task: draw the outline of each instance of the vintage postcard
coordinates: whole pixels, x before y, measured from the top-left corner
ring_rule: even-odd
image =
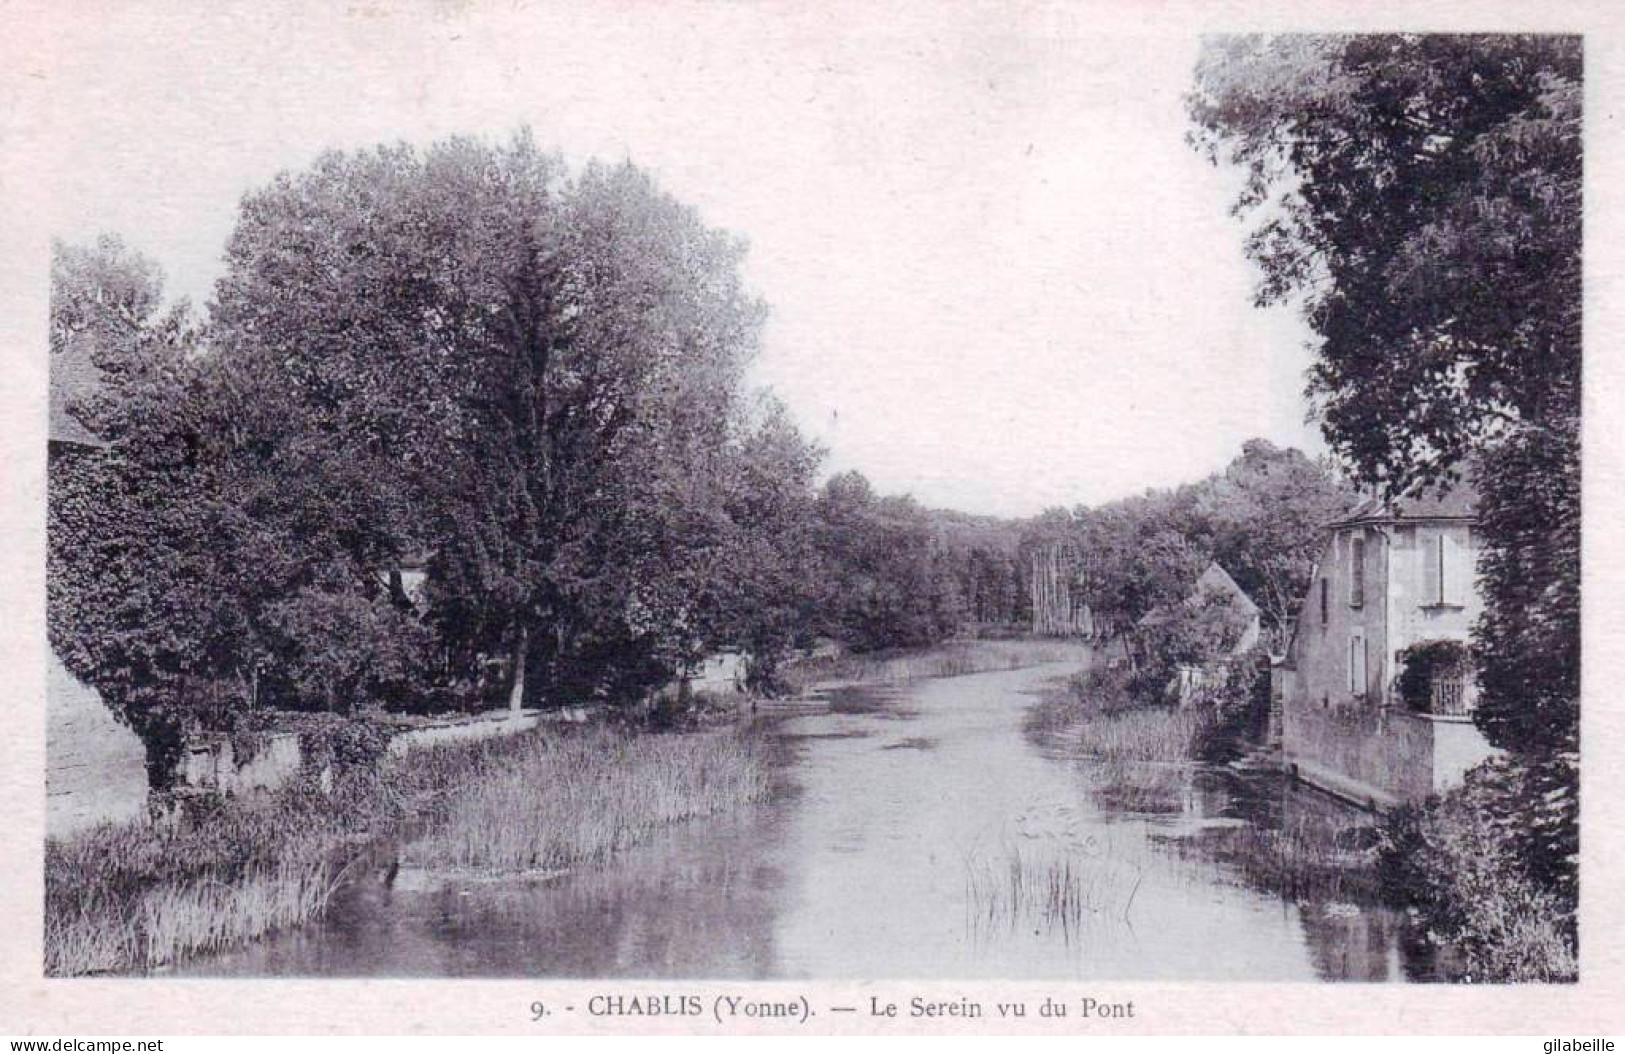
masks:
[[[1098,3],[6,3],[0,175],[7,197],[7,652],[15,726],[5,745],[3,1032],[16,1035],[393,1032],[843,1033],[1484,1032],[1574,1036],[1618,1031],[1619,719],[1611,703],[1619,398],[1617,355],[1620,25],[1604,5],[1461,7]]]

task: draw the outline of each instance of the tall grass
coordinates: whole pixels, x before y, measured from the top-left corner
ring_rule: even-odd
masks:
[[[1375,854],[1368,844],[1372,828],[1356,826],[1338,828],[1328,822],[1305,818],[1274,825],[1247,824],[1223,830],[1206,839],[1175,839],[1166,843],[1182,855],[1208,861],[1226,873],[1236,873],[1253,889],[1296,902],[1338,901],[1369,905],[1380,900]]]
[[[191,953],[219,949],[314,919],[324,910],[337,873],[331,857],[357,834],[391,825],[401,815],[399,794],[374,771],[346,775],[329,796],[320,792],[312,780],[303,780],[270,794],[234,799],[203,799],[193,802],[177,828],[140,825],[102,826],[67,840],[48,840],[45,857],[45,968],[53,977],[163,966]]]
[[[1188,761],[1194,757],[1209,724],[1207,715],[1191,709],[1157,707],[1098,714],[1083,721],[1076,732],[1083,753],[1112,761],[1169,762]]]
[[[259,866],[229,881],[205,878],[157,887],[141,899],[139,929],[145,938],[146,964],[152,967],[190,954],[225,947],[262,936],[276,929],[298,925],[323,914],[334,886],[327,862],[306,860]]]
[[[1199,757],[1218,720],[1210,709],[1141,702],[1129,692],[1128,676],[1123,670],[1094,667],[1070,678],[1065,685],[1045,692],[1028,713],[1029,730],[1072,745],[1088,756],[1111,762],[1185,762]]]
[[[601,859],[664,823],[714,813],[764,795],[767,768],[754,742],[736,733],[662,736],[600,730],[551,739],[529,735],[421,750],[344,773],[327,794],[309,776],[274,793],[196,803],[178,830],[139,825],[102,827],[46,846],[45,970],[51,977],[151,969],[200,952],[222,949],[313,920],[323,913],[346,865],[367,839],[410,831],[427,831],[427,859],[437,863],[516,870]]]
[[[921,679],[965,675],[975,673],[1019,669],[1047,663],[1082,662],[1088,655],[1088,646],[1078,641],[1039,639],[984,640],[953,640],[923,649],[888,653],[854,654],[796,662],[786,666],[782,679],[791,692],[800,693],[820,682],[858,682],[870,684],[902,684]]]
[[[510,871],[550,870],[603,859],[646,838],[658,828],[682,820],[719,813],[767,795],[768,768],[756,740],[735,731],[683,736],[625,735],[599,730],[554,740],[531,739],[523,750],[505,758],[502,770],[484,772],[467,786],[451,790],[432,833],[408,849],[409,862],[428,867]]]

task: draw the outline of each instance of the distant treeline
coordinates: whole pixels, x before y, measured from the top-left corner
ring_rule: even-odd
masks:
[[[1046,512],[1023,531],[1023,560],[1039,547],[1060,546],[1065,553],[1064,574],[1078,599],[1089,606],[1097,635],[1136,644],[1142,619],[1185,601],[1206,566],[1215,560],[1258,605],[1263,629],[1278,643],[1296,617],[1325,537],[1324,528],[1353,505],[1354,491],[1335,471],[1298,451],[1255,438],[1224,470],[1196,483],[1161,489],[1098,506]]]

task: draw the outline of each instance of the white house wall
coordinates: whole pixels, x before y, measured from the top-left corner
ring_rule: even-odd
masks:
[[[46,829],[48,836],[61,838],[101,823],[117,823],[146,820],[147,782],[145,747],[131,729],[117,721],[95,690],[74,677],[53,652],[47,661],[47,710]]]

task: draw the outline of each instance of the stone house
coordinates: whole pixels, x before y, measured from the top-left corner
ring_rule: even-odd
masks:
[[[1394,500],[1367,499],[1327,528],[1327,537],[1285,655],[1277,664],[1281,747],[1285,766],[1298,778],[1366,806],[1382,808],[1424,797],[1460,781],[1465,771],[1492,753],[1472,721],[1475,688],[1464,675],[1436,675],[1421,706],[1401,700],[1396,685],[1407,649],[1419,644],[1451,640],[1465,646],[1482,606],[1476,583],[1475,491],[1469,480],[1441,492],[1435,489]]]

